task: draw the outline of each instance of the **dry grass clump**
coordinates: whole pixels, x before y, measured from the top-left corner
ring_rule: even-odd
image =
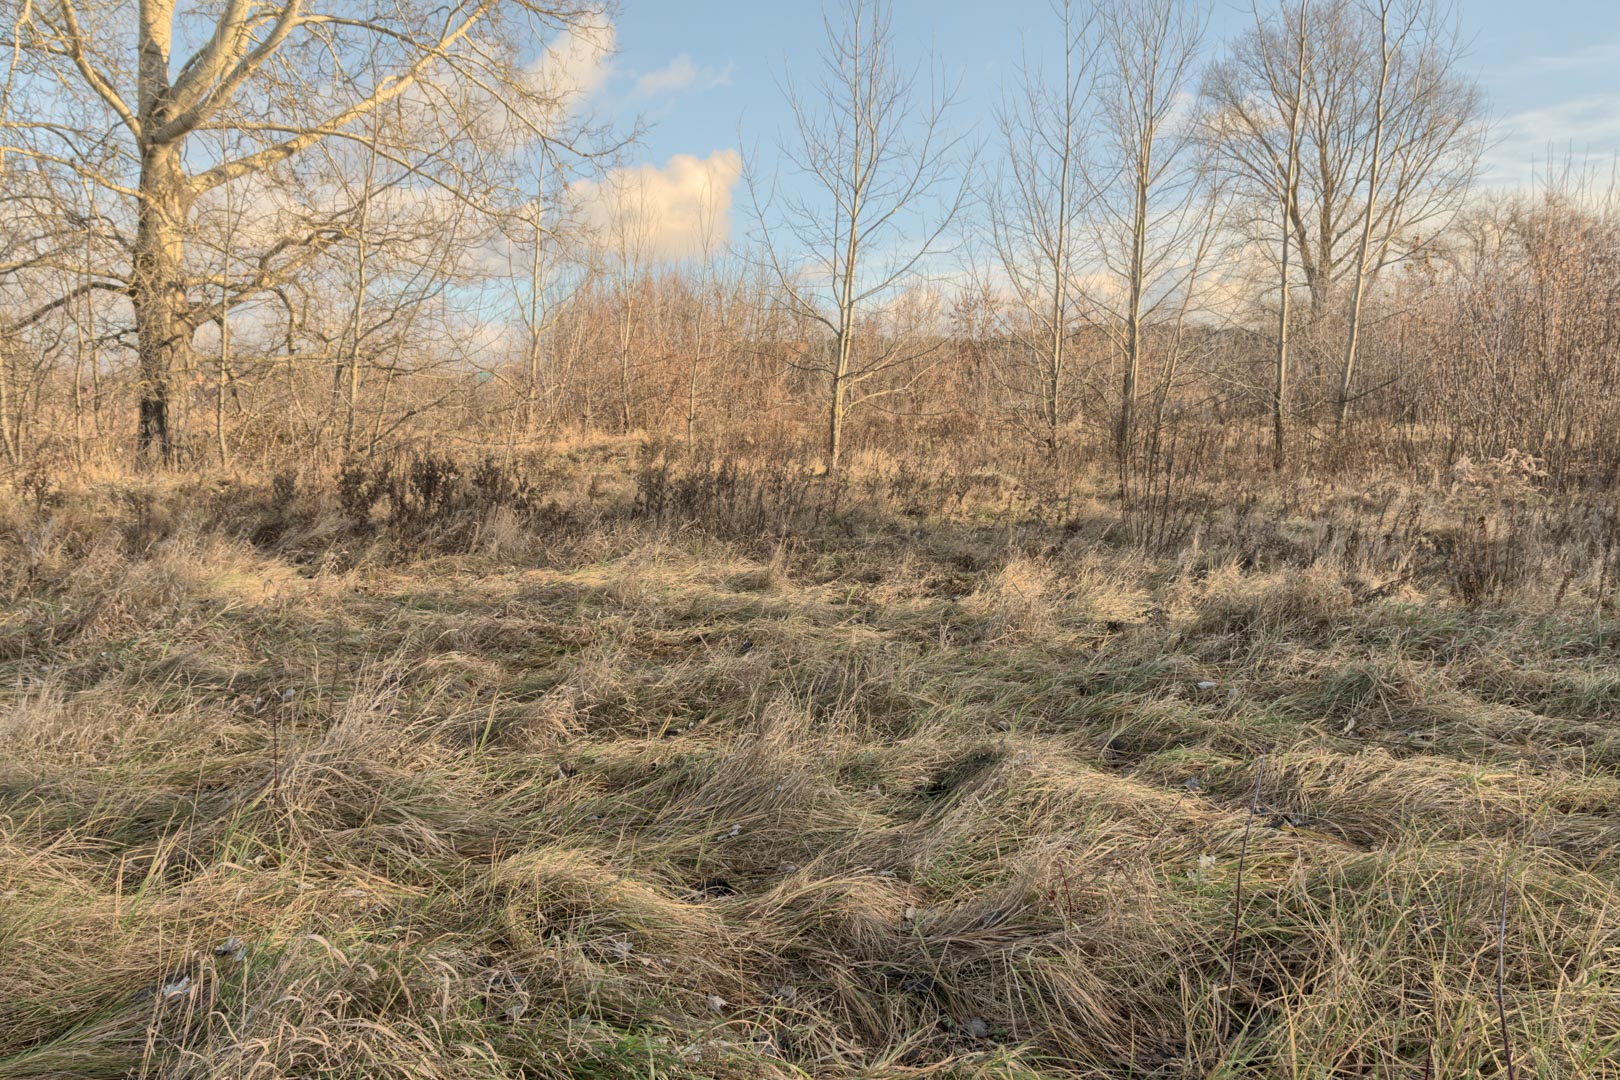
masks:
[[[1337,567],[1319,564],[1261,575],[1246,573],[1238,566],[1230,564],[1210,573],[1202,585],[1196,603],[1194,630],[1207,633],[1265,634],[1282,632],[1307,633],[1330,631],[1350,612],[1354,598]]]
[[[1504,1037],[1525,1075],[1620,1078],[1620,754],[1613,729],[1615,612],[1575,524],[1540,495],[1518,499],[1528,580],[1478,590],[1461,565],[1453,507],[1479,491],[1370,494],[1305,483],[1264,505],[1204,496],[1185,546],[1165,552],[1106,521],[1102,495],[1063,521],[1023,516],[1005,479],[926,475],[891,460],[829,480],[768,468],[645,466],[616,443],[573,447],[525,488],[467,464],[434,481],[408,464],[355,479],[378,488],[372,501],[309,476],[260,485],[233,517],[228,488],[102,479],[47,503],[0,505],[0,1075],[228,1077],[1313,1077],[1505,1075]]]

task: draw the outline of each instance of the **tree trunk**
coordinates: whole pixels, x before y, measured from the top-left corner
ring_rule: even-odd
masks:
[[[835,339],[833,367],[830,373],[829,419],[828,428],[827,451],[828,473],[835,473],[839,468],[843,437],[843,427],[846,411],[848,359],[850,345],[847,329]]]
[[[183,361],[190,339],[183,274],[184,231],[190,195],[183,176],[177,147],[167,146],[150,149],[143,156],[136,239],[129,293],[136,319],[139,391],[138,461],[150,461],[155,451],[162,464],[175,464],[177,446],[170,422],[170,380],[177,361]]]
[[[844,411],[842,403],[843,389],[841,387],[833,393],[829,414],[829,425],[827,449],[828,461],[828,472],[833,473],[838,472],[842,445]]]
[[[704,334],[704,306],[707,296],[707,288],[699,290],[698,302],[695,315],[694,339],[689,373],[686,415],[685,419],[686,441],[689,452],[693,448],[695,441],[695,430],[698,396],[697,391],[704,354],[705,341]],[[707,273],[707,263],[703,271]]]
[[[1122,494],[1128,476],[1142,351],[1142,314],[1146,269],[1146,231],[1148,227],[1148,192],[1152,146],[1151,138],[1144,138],[1139,146],[1133,211],[1132,242],[1127,320],[1127,343],[1119,418],[1116,433],[1116,450]]]
[[[1045,390],[1045,421],[1047,428],[1047,448],[1049,460],[1055,465],[1059,457],[1063,417],[1062,400],[1067,321],[1066,289],[1067,227],[1067,179],[1069,157],[1066,149],[1064,159],[1056,254],[1053,263],[1053,292],[1051,312],[1051,351]]]
[[[628,435],[633,429],[634,417],[632,401],[632,371],[631,352],[634,312],[634,297],[627,294],[624,301],[624,309],[620,323],[618,350],[620,393],[619,411],[621,432]]]
[[[76,464],[83,465],[85,458],[85,439],[82,413],[83,405],[83,375],[86,353],[86,335],[83,321],[76,313],[74,317],[75,333],[75,346],[72,399],[73,403],[74,459]]]
[[[1336,431],[1341,437],[1347,420],[1351,401],[1351,392],[1359,345],[1359,336],[1370,246],[1379,191],[1380,173],[1385,122],[1385,98],[1389,81],[1390,53],[1388,29],[1388,6],[1380,9],[1381,55],[1380,78],[1375,110],[1374,135],[1367,199],[1363,216],[1363,225],[1358,249],[1345,350],[1336,409]]]
[[[525,440],[533,440],[536,428],[536,402],[539,390],[542,338],[541,318],[544,304],[543,256],[544,228],[543,220],[544,204],[543,164],[542,178],[536,195],[528,313],[527,385],[525,394],[524,427]]]
[[[0,449],[3,449],[7,463],[15,466],[19,460],[19,448],[13,444],[10,426],[9,383],[10,375],[5,352],[0,352]]]
[[[1298,21],[1297,81],[1288,131],[1289,149],[1283,181],[1283,217],[1278,328],[1272,408],[1273,434],[1273,468],[1280,471],[1287,465],[1287,419],[1289,364],[1290,278],[1290,223],[1297,212],[1296,194],[1301,136],[1299,128],[1303,102],[1305,79],[1307,18],[1308,0],[1301,0]]]
[[[1049,460],[1055,464],[1059,456],[1060,444],[1062,369],[1063,360],[1062,349],[1062,334],[1060,330],[1054,336],[1052,362],[1048,370],[1045,390],[1044,415],[1043,419],[1046,426],[1046,447]]]
[[[1068,252],[1070,201],[1070,172],[1073,165],[1075,110],[1070,96],[1064,114],[1064,144],[1058,181],[1058,199],[1056,248],[1053,259],[1053,288],[1051,322],[1052,344],[1048,388],[1048,451],[1051,462],[1056,466],[1060,448],[1062,378],[1064,373],[1067,322]],[[1065,41],[1069,46],[1065,51],[1065,90],[1072,87],[1073,36],[1069,33],[1070,7],[1064,6]]]

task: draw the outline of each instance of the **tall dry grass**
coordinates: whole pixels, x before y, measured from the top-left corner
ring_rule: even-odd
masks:
[[[0,1076],[758,1076],[1165,1077],[1502,1076],[1577,1077],[1620,1076],[1620,762],[1613,508],[1521,476],[1520,485],[1230,476],[1166,495],[1163,530],[1132,527],[1110,482],[1044,480],[874,455],[830,478],[762,460],[691,461],[626,440],[592,440],[513,464],[429,456],[267,477],[59,474],[7,494],[0,530]]]

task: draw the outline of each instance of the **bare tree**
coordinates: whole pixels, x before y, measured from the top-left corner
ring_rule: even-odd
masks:
[[[535,193],[518,216],[527,227],[530,256],[527,297],[520,298],[518,306],[525,334],[525,365],[523,431],[526,438],[534,438],[536,431],[538,402],[541,390],[541,364],[546,334],[556,318],[556,310],[552,305],[552,285],[558,259],[554,251],[557,231],[555,224],[547,225],[547,210],[552,209],[553,219],[557,216],[555,208],[549,208],[547,178],[561,172],[557,157],[548,144],[542,143],[535,170]]]
[[[507,431],[508,451],[521,435],[526,442],[536,438],[543,413],[553,421],[566,374],[561,365],[564,353],[555,347],[555,331],[578,289],[590,278],[590,246],[596,237],[584,222],[579,192],[570,188],[570,164],[559,148],[543,137],[526,150],[521,168],[528,173],[515,191],[515,204],[498,219],[500,255],[506,267],[501,290],[508,324],[513,326],[521,352],[519,364],[501,363],[479,369],[511,390],[519,402]]]
[[[695,446],[701,391],[712,365],[723,360],[732,343],[730,335],[735,326],[737,302],[741,284],[734,261],[719,250],[721,222],[712,177],[706,177],[704,189],[697,205],[699,250],[696,257],[687,376],[686,384],[685,435],[688,448]]]
[[[1392,250],[1397,240],[1386,212],[1386,173],[1395,172],[1396,180],[1391,198],[1399,205],[1395,212],[1408,230],[1427,224],[1437,233],[1461,204],[1473,176],[1480,147],[1479,102],[1471,86],[1452,73],[1459,56],[1458,35],[1448,11],[1434,0],[1367,0],[1367,13],[1361,24],[1361,36],[1372,42],[1371,22],[1376,19],[1377,76],[1373,92],[1370,131],[1362,131],[1363,144],[1371,136],[1359,239],[1349,274],[1351,281],[1347,329],[1335,414],[1336,427],[1342,430],[1349,414],[1361,336],[1368,278],[1392,259],[1423,248],[1420,237],[1409,237],[1404,251]],[[1397,139],[1395,155],[1386,154],[1385,144]]]
[[[1385,119],[1392,50],[1399,47],[1401,38],[1392,43],[1389,24],[1392,0],[1377,0],[1379,70],[1372,125],[1372,143],[1360,239],[1353,268],[1348,326],[1336,411],[1336,426],[1342,430],[1349,410],[1351,389],[1359,343],[1360,325],[1373,230],[1377,219],[1383,158],[1382,147],[1386,127]]]
[[[1103,147],[1089,177],[1098,201],[1097,244],[1101,270],[1088,293],[1123,358],[1113,442],[1123,483],[1129,464],[1149,328],[1162,313],[1172,313],[1179,329],[1211,238],[1210,218],[1197,207],[1205,192],[1193,129],[1178,114],[1193,78],[1208,15],[1207,6],[1188,0],[1105,0],[1100,14]]]
[[[1256,22],[1207,73],[1200,92],[1211,144],[1223,165],[1226,182],[1250,197],[1249,238],[1270,236],[1270,210],[1293,136],[1299,139],[1288,224],[1314,317],[1326,313],[1347,281],[1374,276],[1392,261],[1418,256],[1452,218],[1470,188],[1483,142],[1483,102],[1473,82],[1456,74],[1463,46],[1447,0],[1312,0],[1303,32],[1293,26],[1294,12],[1282,9]],[[1276,58],[1290,56],[1302,42],[1306,51],[1303,88],[1296,96],[1293,79],[1276,79]],[[1301,119],[1291,136],[1289,119],[1297,105]]]
[[[894,302],[922,280],[965,200],[967,170],[956,161],[959,141],[947,135],[942,125],[952,97],[939,78],[930,79],[926,100],[918,94],[916,76],[899,68],[886,0],[845,0],[841,22],[825,14],[826,43],[821,76],[808,90],[788,80],[785,90],[794,116],[795,143],[782,149],[803,187],[781,197],[779,215],[751,164],[745,172],[767,259],[792,309],[830,334],[827,350],[791,361],[794,366],[825,379],[827,396],[826,457],[829,470],[838,469],[846,419],[856,407],[906,388],[907,380],[873,385],[878,376],[916,367],[939,347],[938,327],[907,326],[876,341],[864,342],[859,329],[869,308]]]
[[[1078,282],[1086,262],[1080,246],[1083,219],[1093,200],[1086,183],[1085,155],[1089,133],[1094,53],[1091,12],[1080,13],[1078,0],[1053,0],[1052,7],[1061,29],[1062,70],[1060,83],[1024,62],[1015,94],[1000,110],[998,119],[1007,156],[1006,168],[990,205],[989,217],[998,264],[1017,303],[1016,315],[1005,324],[1018,345],[1013,357],[1019,370],[1032,369],[1033,395],[1020,378],[1011,386],[1015,396],[1035,398],[1035,429],[1049,456],[1057,457],[1064,429],[1076,419],[1069,358],[1070,343],[1085,320]]]
[[[536,177],[536,190],[528,215],[531,249],[527,303],[519,304],[526,333],[526,378],[524,386],[524,405],[523,430],[526,438],[533,438],[536,426],[536,409],[539,392],[541,359],[548,319],[548,301],[551,267],[547,257],[546,200],[546,178],[550,161],[549,153],[541,157]]]
[[[349,234],[353,241],[354,253],[351,311],[343,329],[333,368],[333,412],[343,412],[341,451],[346,458],[354,451],[364,346],[366,307],[374,271],[369,259],[375,243],[373,209],[378,193],[378,144],[374,130],[381,114],[375,110],[369,118],[373,136],[364,149],[364,169],[351,186],[342,170],[334,170],[344,187],[347,200],[356,208]]]
[[[8,121],[7,151],[77,175],[121,196],[134,220],[120,247],[127,260],[74,290],[107,289],[126,295],[133,308],[140,388],[138,447],[172,462],[176,450],[170,418],[171,376],[186,364],[193,333],[220,302],[230,306],[257,295],[339,242],[345,231],[317,221],[265,239],[252,273],[235,282],[227,299],[199,298],[185,251],[194,209],[206,193],[246,177],[286,166],[329,138],[359,142],[444,188],[460,187],[470,174],[463,148],[479,117],[497,114],[505,124],[548,113],[544,90],[523,73],[528,45],[547,31],[593,25],[605,11],[600,0],[450,0],[394,0],[357,9],[338,2],[232,0],[201,7],[182,7],[173,0],[94,3],[83,0],[37,0],[19,23],[20,87],[41,90],[35,112]],[[236,156],[215,156],[199,134],[223,127],[242,135],[248,144]],[[421,124],[361,126],[389,102],[408,103]],[[88,107],[108,121],[86,124],[73,114]],[[178,42],[198,43],[183,61],[172,54]]]
[[[600,253],[607,265],[607,279],[611,287],[615,305],[614,336],[620,432],[627,433],[634,429],[638,417],[635,406],[639,361],[636,351],[636,338],[653,255],[651,241],[654,211],[638,178],[634,173],[610,178],[609,220],[600,241]]]

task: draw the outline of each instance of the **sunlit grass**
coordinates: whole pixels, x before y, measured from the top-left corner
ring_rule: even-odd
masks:
[[[1489,604],[1460,598],[1444,564],[1369,599],[1390,570],[1325,549],[1307,516],[1270,555],[1220,521],[1198,553],[1144,551],[1083,530],[976,525],[980,509],[899,525],[872,502],[821,532],[752,543],[696,521],[658,526],[607,510],[547,538],[510,523],[496,544],[344,531],[317,490],[299,507],[222,509],[162,492],[140,523],[107,488],[72,492],[53,510],[8,506],[0,532],[0,743],[0,1076],[646,1076],[1282,1077],[1500,1075],[1504,1064],[1494,996],[1501,880],[1510,882],[1503,994],[1520,1069],[1541,1077],[1620,1076],[1620,775],[1613,616],[1581,577],[1553,604],[1551,565]],[[1229,954],[1240,853],[1245,902]],[[1260,813],[1247,820],[1261,755]],[[269,533],[254,514],[287,516]]]

